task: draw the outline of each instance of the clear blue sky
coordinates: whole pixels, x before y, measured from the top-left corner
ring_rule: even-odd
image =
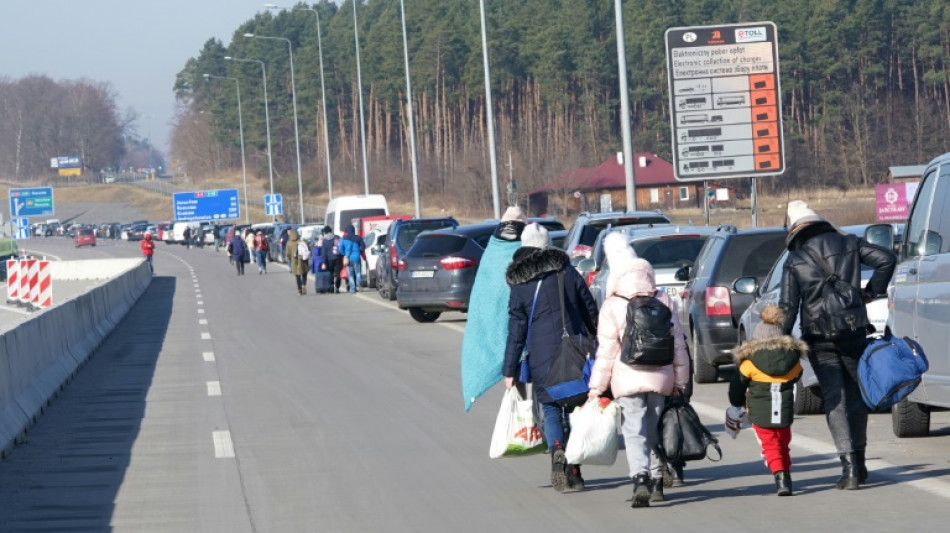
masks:
[[[22,0],[4,2],[0,26],[0,76],[15,79],[30,74],[44,74],[56,80],[86,78],[110,83],[116,92],[120,114],[132,107],[140,117],[136,126],[140,136],[152,138],[155,146],[167,152],[167,143],[175,102],[172,90],[177,72],[181,70],[188,58],[194,57],[209,38],[218,38],[227,46],[239,25],[265,9],[266,0]],[[293,5],[296,0],[270,2],[280,5]]]

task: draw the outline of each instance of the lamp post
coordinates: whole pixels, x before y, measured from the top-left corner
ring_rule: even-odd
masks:
[[[359,97],[360,127],[364,180],[365,194],[369,195],[368,170],[366,148],[365,123],[363,108],[363,100],[361,78],[359,43],[356,4],[356,0],[353,0],[354,31],[357,74]]]
[[[269,127],[269,113],[268,108],[267,85],[266,71],[265,62],[258,60],[236,58],[229,56],[225,56],[224,59],[230,61],[250,63],[256,63],[260,64],[262,70],[264,103],[265,115],[265,122],[268,160],[270,184],[270,194],[272,198],[274,194],[273,169],[271,143],[271,139]],[[276,220],[276,216],[273,218]]]
[[[413,179],[413,187],[416,218],[421,218],[421,207],[419,193],[418,174],[417,165],[413,109],[411,86],[409,65],[404,1],[400,0],[405,69],[407,92],[407,112],[409,121],[409,129],[411,157],[411,163]]]
[[[326,95],[324,79],[324,70],[322,50],[322,38],[321,33],[320,18],[318,10],[306,7],[297,6],[292,9],[298,11],[308,11],[312,12],[316,15],[317,27],[318,51],[320,72],[321,92],[321,101],[323,117],[323,131],[327,169],[328,196],[331,201],[333,198],[331,159],[328,131],[328,120],[326,108]],[[271,9],[279,9],[279,6],[272,4],[264,4],[265,7]]]
[[[492,187],[494,218],[501,219],[499,195],[499,189],[496,158],[494,132],[493,107],[492,101],[486,31],[485,13],[484,0],[480,0],[481,33],[483,54],[483,62],[485,82],[487,127],[489,140],[490,158],[490,165],[492,180]]]
[[[288,47],[292,89],[292,96],[294,119],[295,145],[296,149],[297,165],[298,187],[300,215],[300,224],[305,223],[303,195],[301,161],[300,155],[296,95],[294,75],[292,47],[292,43],[288,38],[256,35],[252,33],[245,33],[244,37],[279,41],[283,41],[287,43]]]
[[[625,44],[622,5],[621,0],[615,0],[615,10],[618,60],[618,74],[620,86],[621,114],[621,124],[624,160],[623,165],[625,174],[626,190],[626,211],[633,211],[637,209],[636,203],[634,165],[634,156],[631,137],[629,110],[629,98],[627,80],[627,67],[625,55]]]
[[[245,222],[249,223],[248,193],[247,186],[245,151],[245,147],[243,131],[243,123],[241,102],[239,80],[233,77],[214,76],[207,73],[203,75],[207,80],[214,79],[233,80],[236,85],[239,120],[239,128],[241,152],[243,182],[244,194],[245,216]]]

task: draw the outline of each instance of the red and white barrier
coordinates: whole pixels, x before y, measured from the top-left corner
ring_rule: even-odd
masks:
[[[33,301],[34,306],[41,309],[52,307],[52,279],[51,275],[52,269],[49,261],[38,261],[38,275],[36,295]]]
[[[20,260],[19,270],[20,274],[20,282],[18,298],[21,305],[28,305],[30,302],[30,271],[31,265],[36,261],[33,259]]]
[[[6,259],[7,273],[7,303],[15,303],[19,301],[19,287],[20,283],[19,276],[19,260],[15,259]]]
[[[30,280],[29,281],[30,291],[27,303],[33,306],[39,299],[39,286],[38,282],[39,278],[39,274],[40,260],[31,260],[29,271]]]

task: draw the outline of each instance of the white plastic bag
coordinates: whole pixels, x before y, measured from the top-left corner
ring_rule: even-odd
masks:
[[[543,436],[535,421],[533,409],[533,402],[530,397],[530,386],[527,386],[524,398],[516,387],[512,387],[505,392],[496,420],[491,442],[489,456],[493,459],[504,457],[522,456],[545,452],[546,447],[543,440]]]
[[[608,403],[594,402],[589,401],[570,415],[571,431],[565,453],[568,464],[599,465],[609,466],[614,464],[618,450],[618,439],[617,432],[620,421],[620,412],[619,405],[612,400]]]

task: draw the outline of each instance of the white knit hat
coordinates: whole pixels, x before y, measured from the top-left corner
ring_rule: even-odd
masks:
[[[527,219],[522,209],[518,206],[509,206],[503,215],[501,221],[519,221],[527,223]]]
[[[807,206],[806,202],[800,200],[797,200],[789,202],[787,210],[790,228],[794,227],[797,225],[805,223],[822,221],[823,219]]]
[[[654,269],[649,262],[636,256],[627,239],[621,232],[611,232],[603,239],[603,248],[610,268],[610,272],[607,282],[606,295],[610,297],[615,291],[617,282],[628,274],[636,273],[623,283],[627,284],[628,290],[632,290],[635,294],[648,294],[656,291]]]
[[[536,223],[531,223],[526,226],[521,235],[521,247],[549,248],[551,244],[548,232],[544,227]]]

